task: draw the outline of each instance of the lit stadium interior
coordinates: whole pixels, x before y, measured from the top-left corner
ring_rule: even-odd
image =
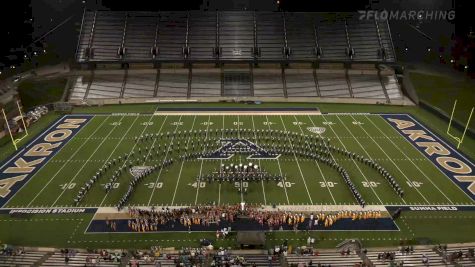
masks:
[[[5,3],[4,10],[12,13],[1,18],[0,81],[0,266],[397,266],[475,266],[475,136],[474,25],[469,0],[378,0],[336,1],[258,0],[131,1],[91,0],[36,0]]]

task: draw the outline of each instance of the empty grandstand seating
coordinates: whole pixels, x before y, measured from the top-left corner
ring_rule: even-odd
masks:
[[[244,97],[248,96],[263,97],[313,97],[373,99],[378,101],[399,100],[403,98],[399,85],[393,72],[385,70],[380,73],[374,69],[361,69],[323,68],[319,69],[303,68],[290,68],[284,69],[284,80],[281,68],[253,68],[251,73],[251,69],[226,69],[207,67],[191,68],[191,77],[189,68],[162,68],[158,70],[132,70],[96,71],[94,75],[86,75],[74,77],[69,96],[69,100],[96,99],[143,98],[192,98],[215,97]]]
[[[217,39],[216,33],[217,29],[216,24],[216,12],[202,13],[204,12],[195,12],[191,14],[189,21],[189,34],[188,38],[190,50],[189,58],[193,60],[208,60],[213,58],[217,56],[214,52],[215,47],[217,47]]]
[[[281,69],[254,69],[253,77],[254,85],[253,83],[254,91],[254,96],[269,97],[283,97],[284,95],[283,87]]]
[[[156,80],[156,76],[153,74],[132,74],[128,73],[127,80],[124,87],[124,93],[123,98],[135,97],[139,97],[146,98],[154,97],[154,93]]]
[[[342,256],[340,253],[333,251],[329,251],[323,250],[318,252],[318,255],[303,255],[291,254],[286,257],[287,262],[289,266],[296,266],[300,264],[304,264],[304,266],[308,266],[309,263],[312,262],[313,266],[319,266],[319,264],[329,264],[332,266],[353,266],[362,262],[362,259],[358,255],[354,253],[350,253],[350,255],[346,255]]]
[[[124,76],[123,72],[122,74],[118,75],[109,74],[95,75],[93,79],[85,96],[87,98],[95,99],[102,98],[119,98],[121,94],[123,84]]]
[[[316,50],[315,21],[315,16],[311,13],[286,13],[285,17],[286,21],[286,27],[287,31],[286,33],[288,45],[291,50],[290,59],[296,59],[313,60],[317,58]]]
[[[318,44],[322,52],[321,59],[326,60],[338,60],[343,61],[348,59],[348,56],[346,54],[346,49],[348,46],[348,42],[345,29],[345,25],[344,21],[337,20],[339,21],[322,21],[317,27],[317,38]]]
[[[287,93],[288,97],[315,97],[318,95],[314,77],[313,70],[311,69],[286,69],[285,73]]]
[[[183,49],[185,42],[187,20],[188,14],[185,12],[161,12],[159,15],[158,36],[157,45],[159,53],[158,54],[158,59],[163,60],[183,60]]]
[[[284,35],[284,22],[282,13],[270,12],[262,12],[257,15],[256,19],[257,29],[257,46],[260,50],[260,54],[259,58],[266,60],[279,60],[283,59]]]
[[[176,264],[174,258],[158,257],[159,258],[147,259],[131,259],[129,262],[131,265],[135,263],[135,264],[138,263],[140,267],[141,266],[155,266],[172,267],[176,266]]]
[[[349,80],[351,85],[351,89],[354,97],[359,98],[371,98],[386,99],[385,93],[378,75],[376,71],[369,71],[349,70],[348,73]]]
[[[60,252],[56,252],[48,258],[41,266],[99,266],[104,267],[111,266],[109,267],[115,266],[119,266],[120,262],[116,260],[106,260],[97,253],[92,253],[78,252],[68,257],[68,262],[66,263],[64,254]]]
[[[97,16],[95,22],[94,27],[94,31],[90,47],[91,46],[94,50],[94,54],[93,58],[98,61],[107,60],[118,60],[119,58],[117,53],[120,46],[122,42],[125,29],[125,25],[127,14],[124,12],[113,12],[101,11],[100,16]]]
[[[219,13],[219,37],[220,57],[222,59],[252,59],[253,55],[252,50],[254,46],[254,17],[252,12],[246,12],[224,11]]]
[[[158,88],[158,97],[166,98],[171,97],[182,97],[186,99],[188,90],[188,81],[189,69],[160,69],[160,76]]]
[[[201,60],[209,61],[214,60],[276,61],[291,60],[313,61],[317,60],[328,61],[370,61],[374,62],[395,61],[389,26],[386,21],[357,20],[357,14],[298,13],[231,11],[207,12],[130,12],[108,11],[85,11],[76,56],[78,62],[139,62]],[[355,49],[353,57],[349,56],[349,48]]]
[[[375,58],[378,58],[378,52],[381,48],[378,34],[374,34],[378,32],[377,31],[375,21],[369,20],[363,20],[356,22],[354,18],[352,21],[348,21],[347,25],[350,44],[354,51],[353,59],[360,61],[370,61]]]
[[[47,256],[48,252],[38,252],[28,251],[30,252],[25,252],[19,255],[8,256],[4,255],[0,255],[0,266],[30,266],[37,265],[43,258]]]
[[[228,97],[243,97],[252,95],[251,87],[251,83],[250,72],[249,70],[241,69],[242,70],[236,69],[238,70],[225,70],[223,74],[223,90],[222,95]]]
[[[192,73],[191,92],[191,97],[217,97],[221,96],[221,69],[193,69]]]
[[[322,97],[351,97],[349,88],[348,84],[344,70],[333,70],[317,69],[317,81],[319,90]]]
[[[155,13],[149,12],[133,12],[135,13],[130,13],[127,22],[127,29],[125,41],[124,45],[127,49],[126,50],[125,59],[132,59],[135,61],[146,61],[151,59],[151,49],[155,44],[156,31],[156,27],[152,27],[158,23],[158,19]]]

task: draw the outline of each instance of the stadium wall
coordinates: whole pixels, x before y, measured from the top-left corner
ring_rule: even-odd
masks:
[[[402,87],[403,93],[411,99],[414,103],[419,104],[419,98],[413,85],[411,79],[405,77],[409,77],[409,72],[405,70],[403,74]]]
[[[312,97],[294,97],[290,98],[276,97],[240,97],[236,98],[232,97],[206,97],[204,98],[185,98],[181,99],[175,98],[163,98],[159,99],[141,98],[123,98],[101,99],[73,100],[68,101],[76,106],[85,105],[97,105],[122,104],[132,104],[155,103],[196,103],[219,102],[241,102],[250,101],[273,102],[287,102],[310,103],[337,103],[360,104],[370,104],[392,105],[414,105],[409,99],[394,100],[389,104],[379,99],[349,98]]]

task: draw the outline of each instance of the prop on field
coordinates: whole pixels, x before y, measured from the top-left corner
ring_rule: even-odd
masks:
[[[327,128],[321,127],[307,127],[307,130],[313,133],[319,134],[319,135],[324,133],[326,129]]]

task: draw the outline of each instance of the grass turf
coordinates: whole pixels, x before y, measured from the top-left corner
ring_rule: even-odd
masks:
[[[475,85],[473,80],[457,79],[451,76],[433,75],[414,72],[411,72],[409,76],[420,99],[440,109],[450,117],[455,100],[457,100],[457,106],[453,117],[463,125],[467,122],[470,111],[474,106],[475,92],[474,87]],[[468,128],[475,130],[475,124],[473,118]]]
[[[232,233],[230,237],[224,240],[215,240],[214,233],[193,232],[189,233],[138,233],[130,234],[126,233],[84,234],[92,214],[76,214],[66,217],[59,215],[33,215],[27,218],[14,218],[4,215],[0,215],[0,243],[6,243],[14,245],[53,247],[112,248],[148,248],[152,246],[175,247],[198,246],[202,238],[213,240],[214,247],[237,247],[236,234]],[[305,245],[309,236],[315,238],[317,247],[326,248],[331,248],[346,239],[360,239],[366,247],[373,247],[424,244],[428,243],[435,244],[466,242],[473,242],[473,238],[470,234],[472,226],[475,222],[475,212],[443,212],[420,211],[416,212],[405,212],[396,222],[401,230],[394,232],[379,232],[375,231],[357,232],[340,232],[334,231],[312,232],[283,232],[275,231],[266,233],[266,248],[282,244],[286,238],[291,246]]]
[[[161,145],[163,149],[171,140],[159,140],[142,145],[134,146],[134,137],[149,133],[162,133],[188,130],[241,129],[263,129],[286,130],[298,133],[311,134],[306,128],[310,126],[326,127],[327,131],[323,135],[331,139],[334,145],[375,160],[393,174],[406,193],[405,199],[398,198],[383,177],[370,167],[352,161],[345,157],[335,155],[338,163],[348,170],[353,181],[368,204],[380,205],[389,204],[472,204],[472,200],[465,195],[432,164],[394,130],[378,115],[268,116],[257,115],[225,116],[164,116],[142,115],[123,116],[102,115],[94,117],[90,123],[35,175],[33,179],[19,191],[6,207],[60,207],[73,205],[73,199],[83,184],[91,178],[93,174],[109,160],[133,151],[139,154],[137,149]],[[201,187],[193,186],[197,175],[210,173],[217,168],[220,162],[216,160],[179,162],[159,174],[147,176],[137,188],[130,201],[130,205],[146,206],[155,205],[187,205],[213,203],[224,204],[235,204],[242,201],[259,204],[288,204],[292,205],[307,204],[355,204],[354,199],[336,171],[325,165],[293,156],[283,156],[277,160],[259,160],[262,167],[272,173],[282,172],[287,175],[289,184],[284,187],[271,182],[260,185],[252,184],[245,198],[237,192],[234,184],[206,184]],[[125,172],[119,178],[117,188],[106,194],[102,188],[96,184],[82,203],[86,207],[115,206],[127,189],[131,175]],[[140,160],[132,165],[155,165],[167,158],[178,156],[164,153],[153,157],[142,151]],[[249,163],[243,155],[222,162],[227,163]],[[106,183],[115,169],[111,169],[98,183]],[[281,140],[280,145],[291,145],[291,140]],[[191,140],[181,138],[180,142],[184,145]],[[411,185],[415,182],[422,185],[418,188]],[[204,142],[201,138],[196,138],[195,143]],[[355,120],[363,125],[354,125]],[[251,135],[250,140],[256,142]]]
[[[332,139],[332,144],[373,158],[393,174],[407,192],[405,200],[409,203],[426,204],[473,203],[429,162],[380,118],[374,115],[272,116],[154,116],[148,114],[125,116],[111,116],[107,115],[97,116],[46,165],[10,202],[7,206],[69,206],[79,187],[100,167],[109,156],[115,157],[131,150],[133,146],[133,137],[142,133],[151,133],[190,129],[242,128],[263,129],[267,128],[297,132],[306,131],[307,126],[323,126],[327,128],[324,135]],[[92,215],[69,215],[65,216],[35,215],[25,222],[22,233],[16,233],[12,228],[22,225],[12,221],[17,219],[2,215],[0,219],[1,229],[7,229],[0,234],[0,241],[24,245],[96,247],[145,247],[158,244],[165,246],[197,245],[200,238],[213,238],[213,234],[201,233],[119,234],[82,234]],[[321,173],[314,162],[290,157],[282,157],[279,162],[261,161],[262,167],[276,172],[279,167],[287,173],[291,184],[286,195],[284,188],[275,184],[251,185],[245,201],[257,203],[287,203],[301,204],[318,204],[355,203],[349,192],[332,169],[320,164]],[[396,245],[402,242],[415,243],[429,236],[432,242],[450,242],[473,241],[467,234],[470,230],[462,225],[473,225],[473,213],[429,212],[409,212],[402,216],[406,223],[397,222],[402,231],[394,233],[375,232],[371,233],[355,232],[317,232],[309,234],[317,238],[320,246],[332,246],[347,238],[361,238],[366,245]],[[216,167],[216,162],[205,162],[202,168],[199,161],[186,163],[183,169],[178,163],[159,177],[155,175],[140,184],[130,203],[135,204],[188,204],[218,202],[222,204],[239,202],[241,197],[232,184],[223,185],[220,191],[218,185],[207,185],[203,188],[196,188],[191,185],[199,171],[211,170]],[[347,168],[358,189],[368,202],[376,204],[402,203],[378,174],[365,166],[358,166],[346,159],[337,156],[337,161]],[[101,206],[115,205],[124,192],[129,177],[125,175],[119,178],[120,187],[108,195],[96,184],[85,200],[84,205]],[[431,116],[416,108],[409,108],[355,105],[324,105],[318,105],[324,111],[332,110],[338,112],[353,110],[377,112],[382,110],[389,112],[413,111],[419,120],[430,120]],[[91,112],[152,112],[156,106],[150,105],[123,105],[90,109]],[[284,238],[292,239],[290,244],[305,244],[308,233],[282,233],[274,232],[268,234],[268,245],[280,243]],[[424,183],[417,190],[409,186],[405,181],[419,178]],[[43,233],[56,228],[57,236],[45,239]],[[220,242],[216,245],[235,246],[234,238]],[[60,220],[51,224],[46,223],[50,218],[61,219],[70,218],[73,220]],[[325,120],[337,123],[331,127],[322,125]],[[424,173],[420,173],[409,159],[413,159]],[[376,186],[365,186],[363,182],[374,181]],[[61,188],[68,183],[76,185],[70,189]],[[452,231],[448,225],[461,225]],[[361,121],[363,125],[354,125],[352,121]],[[328,182],[338,183],[330,187]],[[51,120],[57,116],[51,113]],[[58,172],[62,165],[67,166]],[[82,113],[87,110],[75,110]],[[36,123],[38,129],[43,128]]]
[[[67,78],[58,78],[54,79],[51,79],[35,81],[24,81],[19,84],[18,87],[19,94],[21,101],[25,108],[27,110],[36,106],[57,102],[57,101],[61,100],[67,81]]]

